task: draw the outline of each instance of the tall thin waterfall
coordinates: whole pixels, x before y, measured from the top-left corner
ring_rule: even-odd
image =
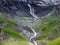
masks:
[[[30,13],[34,18],[34,22],[32,24],[31,21],[29,25],[28,25],[33,32],[34,34],[35,35],[31,36],[30,41],[31,41],[35,44],[33,45],[37,45],[37,42],[35,40],[31,40],[37,36],[37,35],[36,31],[32,28],[33,25],[36,20],[37,19],[39,18],[35,15],[33,7],[32,8],[30,4],[28,4],[29,10],[30,8]]]
[[[38,17],[35,15],[34,8],[30,6],[32,5],[28,4],[28,6],[30,9],[30,13],[33,17],[37,19]]]
[[[32,27],[31,25],[30,27],[34,34],[35,35],[31,36],[30,41],[31,41],[35,44],[33,45],[37,45],[37,42],[35,40],[31,40],[37,36],[37,33],[36,32]]]

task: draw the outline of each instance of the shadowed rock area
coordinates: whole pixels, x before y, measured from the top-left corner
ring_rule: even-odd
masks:
[[[31,17],[33,16],[30,14],[28,5],[29,3],[34,10],[34,13],[39,17],[43,16],[49,13],[53,10],[59,10],[60,0],[0,0],[0,10],[3,12],[9,13],[11,15],[9,16],[14,16],[27,17]]]

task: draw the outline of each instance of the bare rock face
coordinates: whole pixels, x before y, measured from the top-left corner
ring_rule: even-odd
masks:
[[[33,2],[37,3],[38,6],[44,6],[55,5],[59,5],[60,4],[60,0],[38,0]]]
[[[31,3],[29,4],[34,3],[39,6],[44,6],[55,5],[59,5],[60,4],[60,0],[20,0],[18,1],[26,2]]]
[[[32,17],[29,10],[30,10],[28,6],[27,6],[29,3],[34,10],[34,13],[39,17],[46,15],[48,15],[46,14],[57,8],[60,4],[60,0],[0,0],[0,9],[2,12],[6,12],[10,14],[11,17],[12,15],[15,16],[16,15],[21,17],[25,16],[26,17]],[[58,8],[58,10],[59,10],[59,9]]]

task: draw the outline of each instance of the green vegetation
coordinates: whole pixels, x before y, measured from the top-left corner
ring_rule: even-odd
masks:
[[[38,31],[42,30],[41,31],[39,39],[44,38],[42,39],[46,38],[50,38],[50,34],[55,35],[56,37],[60,36],[58,35],[60,30],[60,17],[58,16],[50,17],[52,16],[48,16],[42,19],[38,19],[40,20],[36,21],[35,25],[32,27]],[[38,38],[37,37],[37,39],[38,39]]]
[[[6,41],[1,45],[33,45],[33,44],[27,41]]]
[[[60,37],[59,39],[60,35],[60,16],[53,16],[55,17],[49,16],[47,16],[41,19],[39,19],[34,23],[36,24],[32,27],[38,32],[40,31],[42,32],[38,35],[41,35],[36,38],[37,42],[41,42],[42,44],[42,42],[47,44],[45,45],[60,45]],[[8,18],[8,19],[4,17],[0,16],[0,32],[1,30],[0,34],[2,31],[9,37],[7,38],[11,38],[10,37],[14,39],[14,41],[7,41],[10,39],[6,40],[1,44],[4,45],[34,45],[32,44],[26,40],[26,38],[18,33],[19,32],[15,32],[19,29],[19,27],[16,20],[15,20]],[[25,30],[29,30],[29,28],[28,28]],[[25,28],[26,28],[26,27],[25,26]],[[3,34],[3,36],[4,36],[4,35]]]
[[[26,41],[26,38],[18,33],[18,32],[15,31],[18,30],[18,24],[16,23],[17,22],[12,19],[8,19],[1,16],[0,17],[0,31],[3,31],[6,35],[7,33],[7,36],[20,40]]]
[[[60,45],[60,38],[58,38],[54,40],[49,42],[47,45]]]
[[[60,37],[59,39],[60,35],[60,16],[53,16],[53,18],[50,14],[50,16],[47,16],[43,18],[36,21],[34,26],[33,27],[37,32],[41,31],[40,34],[37,39],[40,44],[43,43],[46,45],[56,45],[60,45]],[[56,40],[56,38],[57,38],[57,39]],[[52,40],[53,40],[53,41],[52,42]],[[49,44],[47,44],[47,43],[48,43]]]
[[[2,35],[2,38],[4,38],[4,40],[0,42],[0,45],[34,45],[26,40],[26,38],[18,33],[17,30],[19,29],[19,25],[17,24],[16,20],[13,20],[14,19],[8,18],[9,19],[5,18],[6,17],[0,16],[0,31],[2,31],[0,32],[0,37],[1,37],[1,35]],[[6,36],[6,38],[3,37]],[[3,35],[4,33],[5,35]],[[2,32],[2,34],[1,33]],[[6,39],[6,38],[8,38]],[[1,43],[1,42],[3,42]]]

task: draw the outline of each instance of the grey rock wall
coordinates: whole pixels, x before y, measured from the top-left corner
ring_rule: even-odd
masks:
[[[55,10],[59,10],[58,6],[60,5],[60,0],[0,0],[0,11],[4,12],[8,12],[7,13],[11,15],[9,16],[17,16],[24,17],[22,16],[27,17],[32,17],[32,16],[29,11],[29,6],[28,8],[27,4],[30,4],[34,9],[35,14],[39,17],[46,15],[51,12],[51,11],[57,9]]]

